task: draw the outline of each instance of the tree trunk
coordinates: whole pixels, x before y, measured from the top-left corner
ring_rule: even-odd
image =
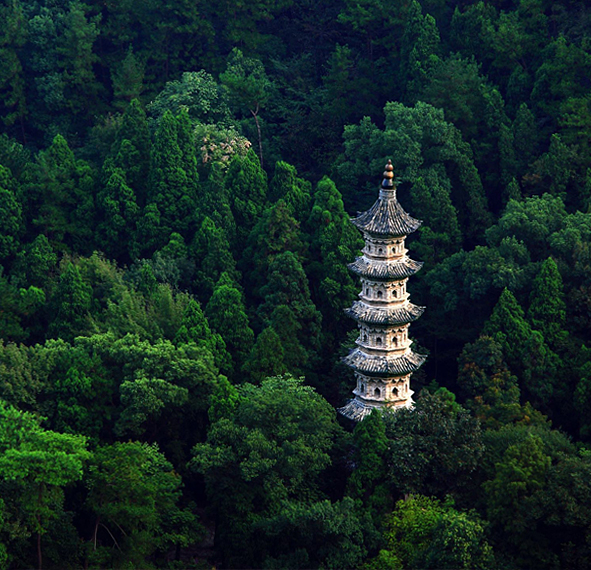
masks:
[[[259,152],[261,168],[264,168],[263,156],[262,141],[260,125],[258,119],[259,105],[257,104],[256,110],[250,110],[255,120],[256,125],[258,134]]]

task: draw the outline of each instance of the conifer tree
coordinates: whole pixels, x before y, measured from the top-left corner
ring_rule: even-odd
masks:
[[[196,233],[191,246],[191,255],[197,266],[195,281],[200,298],[205,301],[209,299],[220,276],[225,271],[238,282],[239,277],[234,259],[231,253],[225,231],[217,226],[207,215],[203,220],[199,229]]]
[[[49,329],[49,335],[71,341],[78,335],[88,331],[91,320],[90,312],[92,299],[92,287],[82,279],[78,266],[68,263],[60,276],[57,288],[54,294],[53,302],[55,315]]]
[[[532,335],[532,330],[529,324],[525,319],[525,314],[514,295],[505,287],[497,303],[489,320],[484,327],[484,334],[491,336],[501,345],[510,367],[518,368],[519,364],[521,352]]]
[[[205,316],[198,301],[192,298],[185,309],[181,326],[177,332],[175,338],[175,343],[178,345],[193,342],[209,350],[213,356],[216,366],[226,375],[231,374],[232,370],[232,360],[230,356],[227,352],[225,343],[220,334],[212,332]]]
[[[282,198],[290,209],[291,215],[300,223],[305,222],[309,214],[311,185],[309,182],[297,177],[297,171],[294,167],[283,161],[276,162],[274,175],[269,185],[269,201],[275,202]]]
[[[554,260],[550,257],[543,263],[539,273],[534,280],[532,292],[530,298],[530,304],[527,316],[533,328],[540,331],[549,345],[554,348],[558,347],[568,334],[564,329],[566,322],[566,305],[564,299],[564,295],[562,278]]]
[[[246,360],[254,342],[254,334],[249,325],[249,321],[243,301],[242,294],[233,280],[227,273],[222,273],[215,287],[212,295],[206,307],[205,313],[208,321],[213,331],[221,335],[235,364],[235,370],[239,371]]]
[[[230,199],[230,203],[236,224],[236,240],[234,246],[236,251],[241,253],[251,230],[257,222],[263,212],[267,198],[267,177],[265,171],[261,167],[255,152],[251,148],[245,157],[235,156],[231,163],[226,176],[226,185]]]
[[[98,194],[96,207],[99,221],[97,229],[101,238],[101,248],[111,257],[123,262],[129,261],[129,254],[135,234],[137,220],[139,215],[139,210],[133,190],[127,185],[124,172],[117,168],[112,170],[104,188]]]
[[[10,256],[15,253],[19,245],[20,237],[23,232],[23,223],[21,206],[17,200],[18,190],[16,182],[8,169],[0,165],[0,260],[4,261]]]
[[[33,180],[24,193],[27,200],[26,214],[29,219],[53,242],[63,248],[65,246],[80,252],[87,252],[91,247],[95,219],[94,204],[95,182],[92,170],[89,164],[82,160],[77,160],[65,139],[61,135],[57,135],[49,148],[41,153],[33,170]]]
[[[259,334],[253,347],[242,369],[242,371],[248,375],[254,383],[259,384],[266,378],[283,374],[289,371],[284,363],[284,349],[280,337],[272,326],[268,326]]]
[[[147,196],[147,188],[150,170],[150,155],[151,145],[150,134],[145,111],[138,99],[133,99],[127,106],[123,115],[121,124],[111,150],[111,154],[102,169],[108,171],[110,166],[123,170],[127,183],[134,192],[139,206],[144,207]]]
[[[359,233],[350,222],[348,214],[345,210],[341,194],[329,178],[325,177],[318,183],[314,196],[314,203],[307,222],[308,233],[311,237],[310,250],[310,262],[307,270],[310,280],[313,296],[323,316],[323,328],[326,333],[337,335],[350,326],[350,322],[342,310],[351,304],[359,290],[351,274],[347,268],[347,264],[353,261],[357,253],[363,246],[363,241]]]

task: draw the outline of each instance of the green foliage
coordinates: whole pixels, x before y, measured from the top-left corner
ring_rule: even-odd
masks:
[[[329,452],[340,429],[336,423],[334,409],[320,396],[299,380],[289,376],[268,378],[258,387],[248,384],[240,385],[233,415],[221,415],[211,426],[206,443],[195,445],[192,468],[205,475],[208,497],[217,512],[219,538],[225,562],[231,566],[260,566],[267,557],[274,555],[273,545],[277,536],[272,523],[279,514],[287,519],[280,524],[297,525],[296,509],[312,504],[320,498],[318,487],[320,473],[330,464]],[[305,527],[301,532],[312,541],[317,540]],[[306,548],[305,543],[296,545],[298,549]]]
[[[182,485],[180,476],[155,445],[137,442],[126,442],[100,447],[95,451],[86,481],[89,491],[85,504],[94,516],[94,525],[89,556],[91,563],[116,567],[127,564],[146,566],[148,557],[165,552],[173,545],[188,545],[201,537],[202,529],[192,513],[179,507]]]
[[[442,503],[436,499],[420,495],[411,495],[407,500],[399,501],[391,515],[386,518],[386,538],[388,549],[380,551],[379,556],[367,566],[370,568],[379,567],[394,569],[399,568],[449,569],[491,568],[494,564],[493,551],[486,537],[485,525],[475,512],[464,513],[455,509],[451,499]]]
[[[432,394],[423,389],[414,407],[384,414],[384,421],[389,442],[387,454],[388,478],[391,485],[405,493],[438,494],[461,492],[462,485],[466,484],[477,465],[483,451],[479,422],[458,404],[446,397],[442,391]]]

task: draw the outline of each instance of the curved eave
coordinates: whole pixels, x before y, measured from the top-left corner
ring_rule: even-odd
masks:
[[[426,361],[426,356],[410,351],[402,356],[384,356],[368,355],[356,347],[348,356],[343,358],[343,362],[358,372],[366,375],[383,376],[402,376],[416,371]]]
[[[379,198],[370,209],[351,220],[354,225],[361,230],[376,235],[390,236],[394,237],[407,235],[417,230],[423,222],[414,218],[404,211],[402,207],[395,198]]]
[[[364,256],[360,256],[352,263],[348,264],[348,268],[354,273],[361,277],[379,280],[401,279],[409,277],[417,273],[423,267],[423,262],[418,262],[406,257],[402,260],[398,261],[386,261],[370,260]]]
[[[423,314],[425,307],[418,306],[410,303],[401,308],[380,308],[372,307],[360,301],[355,301],[351,308],[345,309],[346,314],[357,321],[369,324],[392,325],[398,325],[407,324],[416,320]]]

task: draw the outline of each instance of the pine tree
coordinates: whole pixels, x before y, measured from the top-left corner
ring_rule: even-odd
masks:
[[[9,257],[16,252],[23,232],[23,223],[21,207],[16,197],[18,193],[16,182],[8,169],[0,165],[0,260],[4,261]]]
[[[223,272],[228,272],[233,279],[238,280],[239,276],[234,259],[230,251],[228,241],[224,230],[218,227],[209,217],[205,217],[191,244],[191,255],[197,266],[195,281],[200,298],[205,301],[210,298],[216,284]]]
[[[104,187],[97,197],[97,213],[100,220],[97,227],[102,245],[103,250],[110,256],[122,262],[130,262],[129,254],[135,234],[137,220],[139,215],[139,211],[133,190],[126,183],[124,172],[117,168],[112,170],[110,175]]]
[[[309,182],[297,177],[297,171],[294,167],[283,161],[276,162],[274,175],[269,185],[269,201],[275,202],[282,198],[290,209],[290,213],[299,223],[305,222],[309,214],[311,185]]]
[[[72,341],[75,337],[88,331],[91,320],[90,312],[92,299],[92,287],[83,281],[78,266],[68,263],[61,275],[52,301],[54,308],[54,318],[49,328],[50,336]]]
[[[253,347],[242,369],[243,373],[247,374],[254,383],[259,384],[266,378],[283,374],[289,371],[284,363],[284,349],[279,336],[273,327],[269,326],[259,334]]]
[[[259,160],[251,148],[245,157],[235,156],[227,172],[225,184],[230,196],[230,203],[236,224],[236,240],[234,246],[236,252],[241,253],[252,229],[260,217],[264,209],[267,197],[267,177],[265,171],[261,168]]]
[[[192,298],[187,305],[183,317],[182,324],[175,336],[175,343],[178,345],[193,342],[200,346],[205,348],[210,351],[214,358],[214,362],[221,372],[227,375],[232,374],[232,360],[226,349],[226,345],[220,334],[212,332],[205,316],[198,301]]]
[[[564,299],[564,295],[562,278],[555,262],[552,258],[548,258],[543,264],[534,281],[530,299],[530,304],[527,315],[532,327],[542,333],[546,342],[555,349],[564,341],[568,334],[564,329],[566,322],[566,305]]]
[[[226,273],[222,273],[215,287],[212,295],[206,307],[205,313],[213,331],[221,335],[235,364],[235,370],[239,371],[246,360],[254,342],[254,334],[249,325],[249,321],[243,301],[242,294],[230,276]]]

